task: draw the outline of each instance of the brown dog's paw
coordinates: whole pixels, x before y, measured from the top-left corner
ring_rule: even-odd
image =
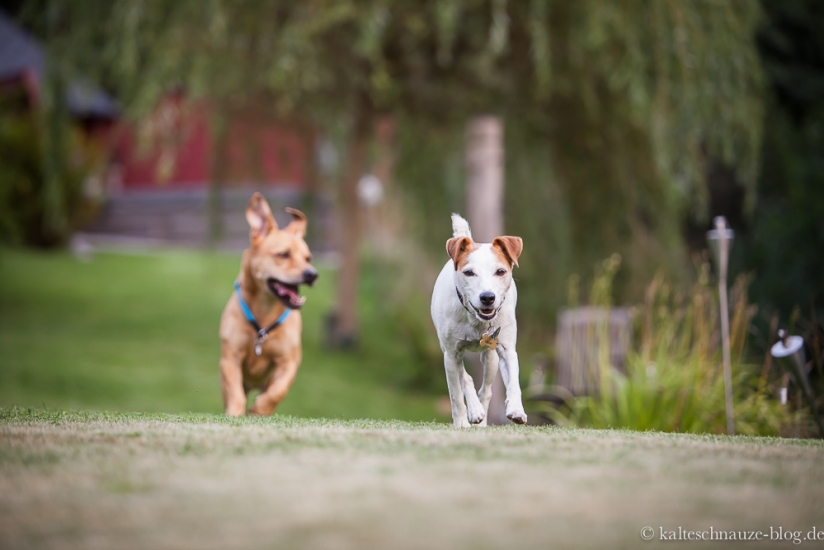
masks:
[[[238,417],[245,416],[246,412],[243,406],[237,407],[239,406],[227,406],[225,412],[225,414],[229,416]]]
[[[263,412],[257,409],[253,406],[254,407],[249,408],[246,412],[248,416],[266,416],[266,413]]]

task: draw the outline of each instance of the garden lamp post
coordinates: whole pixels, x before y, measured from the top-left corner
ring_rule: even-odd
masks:
[[[806,402],[813,414],[821,436],[824,437],[824,427],[813,397],[807,373],[807,368],[804,347],[804,341],[801,336],[789,335],[783,330],[778,330],[778,341],[771,347],[771,354],[786,372],[790,374],[796,384],[801,390]],[[787,388],[781,388],[782,392],[786,395]]]
[[[728,227],[725,217],[718,216],[714,218],[715,229],[708,231],[707,238],[715,260],[718,271],[719,294],[724,376],[727,434],[734,435],[734,415],[732,389],[729,316],[727,289],[727,277],[729,253],[734,236],[733,230]]]

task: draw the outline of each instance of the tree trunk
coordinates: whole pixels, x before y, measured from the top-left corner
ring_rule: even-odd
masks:
[[[468,218],[474,238],[477,242],[489,242],[503,233],[503,196],[504,184],[503,161],[503,126],[500,118],[491,116],[481,116],[471,120],[468,125],[466,135],[467,144],[466,157],[468,179],[467,184],[467,196]]]
[[[212,162],[210,170],[210,178],[208,192],[207,214],[208,218],[208,245],[215,248],[223,237],[223,187],[228,174],[229,118],[226,108],[219,104],[212,125]]]
[[[365,224],[365,234],[368,240],[367,245],[383,257],[387,257],[391,251],[396,250],[400,232],[400,223],[403,218],[401,210],[393,199],[398,199],[394,195],[392,189],[392,177],[395,161],[394,139],[396,130],[396,126],[393,115],[384,114],[376,118],[374,130],[374,139],[372,147],[374,154],[371,170],[371,174],[381,182],[383,195],[375,204],[371,204],[363,217]]]
[[[358,195],[358,183],[363,174],[366,154],[372,127],[371,112],[364,98],[356,109],[353,129],[346,156],[346,168],[339,200],[340,208],[339,218],[341,241],[340,251],[341,255],[341,265],[338,282],[337,302],[333,329],[333,343],[340,347],[352,347],[357,343],[358,329],[357,303],[359,278],[361,231],[361,210]]]
[[[43,94],[43,107],[41,111],[41,135],[43,140],[42,171],[44,180],[43,193],[43,209],[42,226],[34,233],[39,235],[37,244],[51,246],[58,244],[69,236],[67,196],[66,167],[69,117],[66,99],[66,86],[64,76],[57,68],[47,63]]]
[[[43,179],[42,212],[41,227],[32,233],[37,236],[38,245],[55,246],[69,236],[68,217],[66,170],[66,162],[68,158],[69,124],[69,116],[67,100],[67,82],[65,73],[59,67],[56,61],[59,57],[51,44],[57,30],[60,11],[59,6],[47,5],[46,14],[47,55],[43,69],[43,87],[41,95],[42,105],[40,111],[40,133],[42,144],[41,166]]]
[[[326,236],[322,230],[318,213],[318,206],[321,187],[321,175],[317,164],[316,151],[318,139],[318,132],[315,126],[304,125],[300,128],[304,149],[307,153],[304,165],[304,193],[301,201],[300,208],[307,217],[309,221],[305,240],[309,243],[311,249],[316,250],[321,247],[321,243],[325,244]]]
[[[500,118],[492,116],[481,116],[471,120],[467,127],[466,138],[467,196],[468,219],[475,242],[488,242],[503,234],[503,197],[504,183],[503,160],[504,156],[503,139],[503,125]],[[508,424],[505,414],[505,389],[499,372],[493,383],[493,393],[487,417],[488,424]],[[478,357],[473,357],[472,364],[473,378],[477,381],[482,379],[483,368]]]

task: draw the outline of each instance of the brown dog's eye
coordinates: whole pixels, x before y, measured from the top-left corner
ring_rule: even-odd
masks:
[[[498,276],[502,276],[506,274],[507,272],[506,270],[501,268],[496,271],[496,275]]]
[[[290,251],[287,250],[287,251],[277,253],[276,256],[279,258],[286,259],[290,258],[291,254]]]
[[[312,259],[312,256],[310,255],[306,257],[306,261],[307,263],[311,263]]]

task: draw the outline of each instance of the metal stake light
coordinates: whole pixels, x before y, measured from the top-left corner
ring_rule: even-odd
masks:
[[[732,391],[729,316],[727,288],[727,277],[729,253],[734,236],[733,230],[728,228],[725,217],[719,216],[714,218],[715,229],[707,232],[707,238],[715,258],[718,271],[719,293],[722,340],[727,429],[729,435],[734,434],[734,415]]]
[[[791,375],[797,387],[800,388],[807,404],[812,412],[816,423],[819,429],[819,435],[824,438],[824,426],[813,396],[807,372],[807,366],[804,349],[804,341],[801,336],[789,335],[783,330],[778,330],[779,340],[771,347],[771,354],[783,368],[787,372]],[[781,388],[785,393],[788,388]]]

